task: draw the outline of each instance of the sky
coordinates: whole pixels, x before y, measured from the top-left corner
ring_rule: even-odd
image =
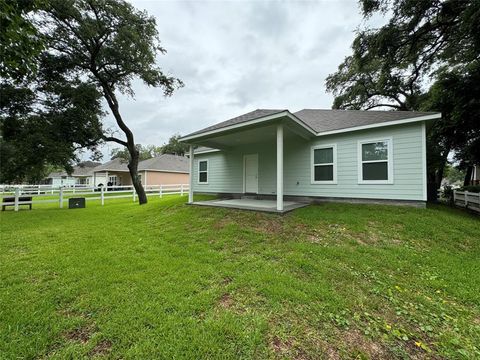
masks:
[[[136,143],[162,145],[173,134],[186,134],[259,108],[299,110],[306,108],[331,108],[333,96],[325,91],[325,80],[350,53],[350,46],[354,38],[356,29],[363,24],[358,2],[353,0],[325,1],[155,1],[130,1],[138,9],[145,10],[156,19],[162,45],[168,53],[158,57],[158,64],[164,72],[179,78],[186,84],[169,98],[163,96],[162,90],[148,87],[140,81],[134,81],[135,97],[119,96],[120,106],[124,119],[131,128],[135,136]],[[111,143],[103,147],[104,161],[109,160],[110,150],[118,146]],[[107,127],[114,126],[113,118],[109,114],[104,121]]]

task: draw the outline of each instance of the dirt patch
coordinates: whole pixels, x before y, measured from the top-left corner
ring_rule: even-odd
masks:
[[[234,280],[231,277],[227,276],[223,278],[221,282],[221,285],[225,286],[231,283]]]
[[[276,216],[275,217],[263,214],[257,213],[254,220],[251,223],[255,230],[265,233],[270,234],[278,234],[283,232],[283,218]]]
[[[214,222],[213,227],[213,229],[218,230],[220,230],[224,228],[228,225],[232,223],[231,219],[228,217],[224,217],[218,220],[219,221]]]
[[[294,341],[291,339],[281,340],[278,336],[274,336],[270,343],[270,346],[276,356],[280,358],[287,358],[297,360],[306,360],[310,358],[304,351],[296,346]]]
[[[90,356],[103,356],[108,354],[111,350],[112,346],[112,342],[108,340],[101,340],[90,352]]]
[[[368,355],[369,358],[374,359],[385,359],[390,357],[388,351],[384,349],[382,345],[371,340],[362,335],[358,330],[351,329],[340,333],[340,337],[343,342],[351,352],[358,351],[364,354]]]
[[[85,325],[72,330],[67,332],[64,334],[64,338],[71,341],[79,342],[83,344],[87,343],[91,337],[95,330],[94,326],[90,325]]]
[[[223,309],[228,309],[232,307],[234,303],[233,299],[230,294],[226,293],[222,295],[218,303],[220,307],[225,308]]]

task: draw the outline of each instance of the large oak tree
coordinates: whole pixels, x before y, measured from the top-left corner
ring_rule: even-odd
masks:
[[[367,28],[359,31],[352,45],[353,52],[326,81],[327,89],[335,95],[334,108],[357,109],[389,108],[393,110],[442,111],[443,117],[441,121],[437,121],[430,130],[428,138],[428,175],[433,195],[441,180],[448,154],[453,149],[462,166],[467,167],[479,161],[478,152],[480,145],[480,122],[474,118],[478,112],[478,95],[477,83],[480,67],[480,2],[475,0],[359,0],[363,14],[366,19],[377,13],[390,18],[381,28]]]

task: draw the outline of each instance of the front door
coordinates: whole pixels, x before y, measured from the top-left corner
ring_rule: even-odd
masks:
[[[258,154],[251,154],[247,155],[244,155],[244,187],[245,193],[258,193]]]

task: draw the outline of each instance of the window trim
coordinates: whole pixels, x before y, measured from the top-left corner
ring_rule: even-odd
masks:
[[[392,137],[383,137],[381,138],[377,138],[360,140],[358,141],[357,150],[358,177],[358,184],[362,185],[365,184],[394,184],[393,169],[393,141]],[[387,142],[387,160],[372,160],[362,161],[362,145],[377,142]],[[363,180],[363,163],[371,163],[384,162],[387,161],[387,172],[388,180]]]
[[[316,145],[311,147],[311,156],[310,160],[311,170],[311,184],[330,184],[337,185],[337,143],[332,143],[334,144]],[[333,148],[333,163],[317,164],[314,163],[314,151],[318,149],[325,149],[328,148]],[[322,166],[326,166],[333,165],[333,180],[315,180],[315,166]]]
[[[209,177],[209,163],[208,159],[201,159],[203,160],[198,159],[197,166],[197,184],[200,185],[208,185]],[[207,181],[205,182],[201,182],[200,179],[200,174],[201,172],[205,172],[207,175]],[[205,171],[200,171],[200,163],[202,162],[206,162],[207,164],[207,170]]]

